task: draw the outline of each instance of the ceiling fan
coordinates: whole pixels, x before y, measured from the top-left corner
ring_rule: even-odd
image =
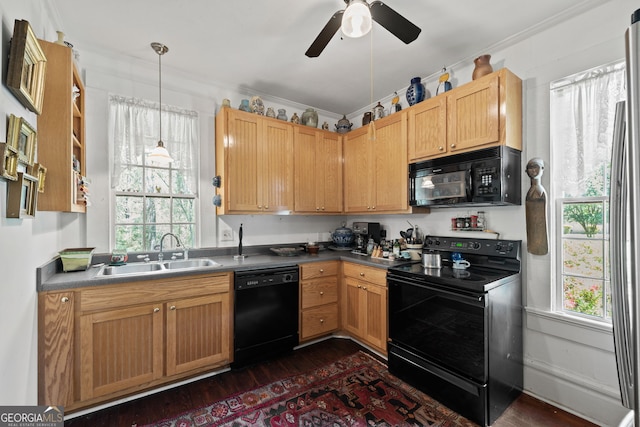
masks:
[[[344,0],[347,6],[344,10],[337,11],[330,19],[306,52],[305,55],[309,57],[318,57],[340,27],[344,34],[350,37],[361,37],[371,30],[371,20],[374,20],[405,43],[409,44],[417,38],[421,29],[389,7],[383,1],[375,0],[369,4],[364,0]]]

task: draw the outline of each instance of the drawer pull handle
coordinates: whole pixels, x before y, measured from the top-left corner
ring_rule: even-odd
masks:
[[[160,310],[160,308],[156,308],[158,307],[154,308],[153,312],[156,313],[158,313]]]
[[[65,303],[69,302],[69,298],[65,296],[61,298],[61,302],[64,303]]]
[[[170,310],[176,310],[176,306],[175,305],[171,305],[173,306],[170,306]]]

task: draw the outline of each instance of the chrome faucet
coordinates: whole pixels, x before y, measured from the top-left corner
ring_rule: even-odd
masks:
[[[163,244],[164,238],[168,236],[173,236],[176,240],[177,244],[177,248],[182,246],[182,244],[178,237],[174,234],[169,232],[170,233],[167,233],[163,234],[160,240],[160,244],[158,258],[158,262],[162,262],[163,260]]]

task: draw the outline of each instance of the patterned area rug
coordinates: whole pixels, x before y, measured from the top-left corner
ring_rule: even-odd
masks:
[[[152,425],[159,427],[192,427],[213,426],[236,427],[260,426],[277,427],[295,427],[416,426],[468,427],[477,425],[388,373],[386,366],[364,352],[359,352],[307,373],[290,377],[252,390],[233,395],[204,407]]]

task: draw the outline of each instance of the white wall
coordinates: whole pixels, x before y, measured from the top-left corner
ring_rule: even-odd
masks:
[[[0,178],[0,274],[3,278],[0,282],[0,376],[3,380],[0,389],[0,405],[37,404],[37,301],[35,275],[36,268],[52,258],[62,249],[84,245],[86,238],[84,217],[77,214],[65,214],[46,212],[37,212],[35,219],[5,219],[7,184]],[[1,31],[0,36],[0,66],[3,84],[0,88],[0,111],[3,118],[0,122],[0,136],[6,134],[6,118],[11,114],[25,118],[32,126],[37,127],[37,116],[23,107],[5,85],[9,46],[13,31],[15,19],[24,19],[29,21],[38,38],[55,40],[55,29],[50,20],[49,2],[14,0],[3,0],[0,4]],[[1,141],[7,140],[2,136]]]
[[[36,400],[36,312],[35,269],[65,247],[90,245],[106,252],[110,248],[108,228],[110,210],[107,158],[108,152],[106,123],[108,94],[113,93],[155,100],[157,95],[157,59],[151,49],[148,62],[109,57],[101,53],[81,52],[80,60],[87,88],[87,169],[92,179],[92,198],[94,205],[86,215],[39,212],[34,220],[0,220],[0,268],[4,277],[0,290],[0,324],[13,326],[4,329],[0,343],[0,377],[4,379],[0,392],[0,404],[34,404]],[[525,387],[528,392],[604,425],[615,425],[625,412],[618,402],[617,381],[610,328],[575,320],[553,313],[552,255],[544,256],[527,255],[525,241],[524,272],[527,313],[525,324]],[[629,15],[639,6],[630,0],[611,0],[583,14],[578,14],[559,25],[545,25],[537,35],[515,38],[477,53],[491,53],[494,69],[507,67],[524,80],[524,141],[523,166],[530,157],[542,157],[548,163],[542,182],[549,192],[554,165],[549,163],[549,82],[570,74],[624,58],[624,31],[629,23]],[[170,70],[170,52],[163,60],[163,102],[197,110],[201,121],[201,246],[216,246],[218,225],[229,226],[236,232],[240,222],[245,226],[244,245],[297,242],[326,237],[329,231],[339,226],[346,217],[279,217],[248,215],[216,218],[210,201],[214,193],[209,181],[214,174],[214,130],[213,119],[222,98],[230,98],[233,107],[250,95],[233,88],[220,88],[209,82],[198,82]],[[2,69],[6,71],[6,60],[14,19],[28,19],[39,38],[55,40],[55,15],[47,9],[48,1],[3,0],[0,6],[2,17]],[[439,235],[448,231],[450,217],[459,211],[444,209],[427,214],[348,217],[349,224],[356,220],[380,222],[391,237],[399,237],[399,231],[409,228],[408,221],[419,226],[422,232]],[[526,240],[524,206],[486,208],[489,226],[505,238]],[[37,117],[24,109],[8,90],[2,85],[0,103],[5,114],[22,115],[35,126]],[[455,87],[468,82],[473,68],[472,58],[462,58],[459,64],[447,65]],[[266,105],[286,108],[288,113],[304,111],[304,107],[262,94]],[[437,75],[423,77],[428,90],[434,94],[438,79]],[[0,213],[5,211],[6,184],[0,180]],[[341,115],[321,111],[320,121],[335,122]],[[362,110],[348,115],[353,123],[360,123]],[[523,195],[530,186],[523,171]],[[236,245],[237,241],[222,244]]]

